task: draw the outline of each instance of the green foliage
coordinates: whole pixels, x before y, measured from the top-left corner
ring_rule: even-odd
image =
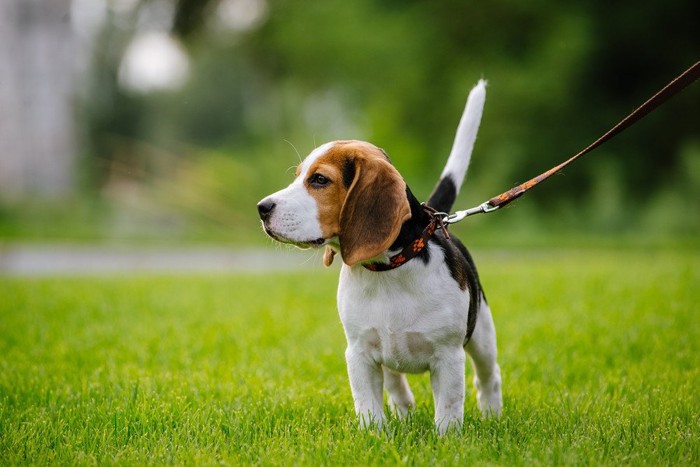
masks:
[[[427,375],[410,377],[419,408],[405,421],[391,420],[385,433],[364,432],[356,428],[343,357],[344,339],[334,304],[336,275],[334,271],[292,274],[78,278],[0,278],[0,464],[250,464],[352,465],[579,464],[697,465],[700,460],[700,404],[696,395],[700,379],[700,336],[693,312],[699,300],[700,260],[697,250],[616,251],[615,250],[561,250],[477,252],[476,257],[497,325],[501,366],[504,374],[504,416],[498,421],[480,421],[472,394],[467,402],[463,432],[439,440],[432,427],[432,403]]]
[[[616,5],[594,0],[569,5],[503,0],[477,5],[470,2],[362,1],[267,1],[267,16],[260,26],[246,31],[224,31],[214,26],[215,2],[177,1],[174,32],[184,40],[191,58],[191,78],[182,90],[138,96],[118,87],[116,77],[120,53],[133,29],[115,17],[96,52],[93,86],[83,113],[99,186],[114,182],[114,165],[138,168],[149,155],[148,146],[186,161],[185,167],[209,163],[197,155],[213,151],[233,161],[261,183],[234,183],[220,176],[234,199],[259,198],[290,180],[284,169],[297,161],[294,145],[302,157],[318,144],[333,139],[367,139],[386,149],[415,192],[425,198],[441,171],[469,88],[482,76],[489,81],[487,104],[463,201],[480,202],[540,172],[580,150],[696,59],[694,19],[700,15],[697,2],[674,0],[669,4]],[[696,181],[687,169],[700,159],[696,112],[700,89],[697,84],[627,133],[548,182],[527,198],[533,215],[565,229],[615,234],[635,232],[695,234],[700,224]],[[230,204],[231,217],[256,221],[245,212],[251,205]],[[190,219],[196,230],[208,227]],[[181,221],[190,212],[176,212]]]

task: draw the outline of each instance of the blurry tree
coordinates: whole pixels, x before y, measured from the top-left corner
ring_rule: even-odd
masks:
[[[175,0],[175,13],[172,28],[175,33],[181,37],[188,38],[204,28],[206,24],[206,15],[207,11],[212,5],[212,0]]]
[[[557,5],[543,1],[521,2],[498,0],[491,2],[370,0],[309,2],[286,0],[142,0],[127,18],[111,15],[95,57],[93,90],[86,106],[92,154],[109,161],[124,146],[115,142],[134,140],[181,154],[193,153],[185,147],[221,151],[239,163],[267,167],[259,195],[284,181],[280,168],[294,162],[293,150],[282,141],[291,141],[302,155],[321,142],[339,138],[366,138],[385,148],[413,187],[425,196],[443,166],[468,89],[482,76],[490,82],[489,94],[466,197],[477,202],[534,175],[584,147],[679,72],[697,60],[700,49],[696,23],[700,15],[700,2],[677,0],[626,5],[597,0]],[[660,192],[670,201],[698,192],[686,168],[697,166],[700,145],[699,120],[700,86],[696,85],[635,128],[544,185],[528,202],[561,213],[574,207],[596,211],[587,218],[613,230],[632,224]],[[144,94],[125,89],[119,82],[119,65],[131,37],[139,31],[141,13],[155,4],[168,4],[173,9],[168,31],[184,43],[190,58],[190,79],[181,89]],[[696,199],[684,216],[690,229],[700,228],[700,208]]]

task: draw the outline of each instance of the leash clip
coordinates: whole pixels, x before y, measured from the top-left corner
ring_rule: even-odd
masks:
[[[489,213],[499,209],[500,206],[493,206],[488,201],[483,203],[478,206],[465,210],[455,212],[454,214],[448,215],[446,219],[444,219],[444,223],[449,224],[457,223],[458,222],[469,216],[482,213]]]

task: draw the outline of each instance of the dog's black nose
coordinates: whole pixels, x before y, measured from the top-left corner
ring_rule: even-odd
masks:
[[[260,218],[264,221],[268,219],[277,204],[270,200],[262,200],[257,206]]]

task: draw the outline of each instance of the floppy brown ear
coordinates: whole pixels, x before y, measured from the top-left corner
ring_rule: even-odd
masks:
[[[396,169],[386,159],[372,159],[356,158],[355,178],[350,187],[340,214],[340,231],[339,236],[342,260],[351,266],[359,262],[373,258],[389,248],[398,235],[402,225],[411,215],[410,208],[406,193],[406,184]]]

